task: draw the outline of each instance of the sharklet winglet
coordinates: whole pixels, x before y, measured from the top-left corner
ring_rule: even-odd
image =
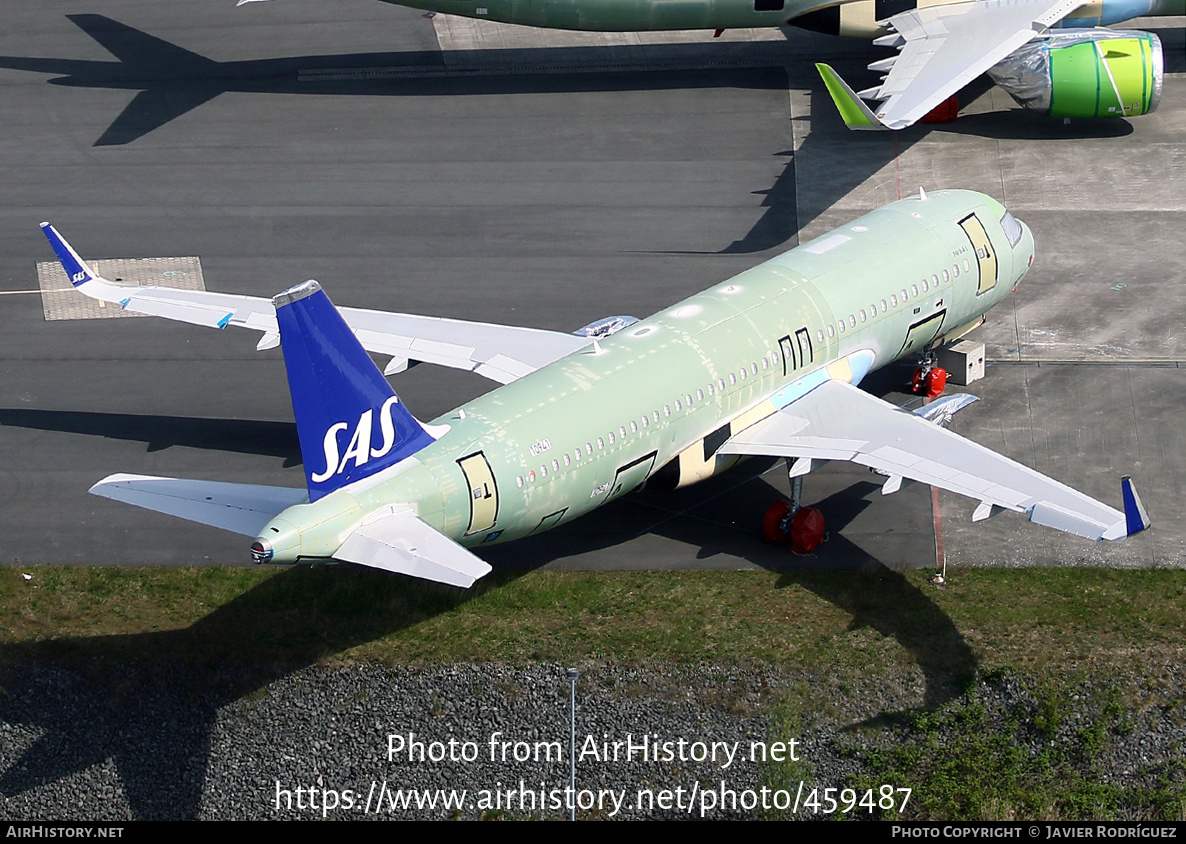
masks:
[[[1122,479],[1122,495],[1126,520],[1127,535],[1131,536],[1150,527],[1151,521],[1130,477],[1126,475]]]
[[[100,278],[49,222],[43,222],[39,225],[58,258],[71,283],[74,287],[78,287]]]
[[[881,121],[842,78],[827,64],[817,62],[816,67],[822,78],[826,87],[847,127],[854,130],[880,130],[888,128]]]

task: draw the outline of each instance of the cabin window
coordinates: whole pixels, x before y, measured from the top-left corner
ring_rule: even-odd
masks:
[[[756,361],[751,363],[751,374],[756,376],[758,372],[758,367]]]
[[[908,295],[906,289],[902,289],[900,295],[901,301],[905,304],[908,299]]]
[[[922,280],[922,288],[923,292],[927,292],[929,289],[929,283],[925,276]]]
[[[743,366],[740,370],[740,376],[743,381],[747,379],[748,375],[747,371]]]
[[[947,269],[943,269],[943,281],[947,283],[950,279],[949,273]]]
[[[955,278],[959,278],[960,271],[958,263],[957,264],[953,264],[952,273]]]
[[[591,456],[593,452],[593,447],[591,442],[587,442],[585,447],[587,456]]]
[[[686,405],[690,408],[694,402],[690,393],[685,395],[685,401]]]
[[[530,471],[528,475],[528,480],[530,483],[534,483],[536,479],[536,475],[534,471]]]
[[[603,437],[597,437],[597,444],[598,450],[604,450],[605,445]]]
[[[863,308],[859,312],[860,322],[863,323],[867,322],[866,312]]]
[[[913,284],[911,289],[912,293],[912,296],[917,297],[919,294],[919,289],[917,284]]]
[[[630,425],[631,433],[638,434],[638,427],[637,423],[632,421]]]
[[[657,425],[660,421],[660,417],[659,413],[656,409],[652,414],[653,420]]]
[[[642,427],[645,428],[649,427],[649,417],[644,415],[645,416],[641,417]]]
[[[608,441],[612,446],[615,442],[615,438],[614,434],[611,430],[608,435]]]
[[[524,486],[524,478],[522,475],[518,475],[516,479],[517,487],[522,489]]]
[[[620,436],[624,439],[626,438],[627,434],[625,426],[620,426]]]
[[[705,396],[704,395],[704,391],[701,389],[697,389],[697,399],[700,401],[704,401]],[[711,391],[711,386],[709,387],[710,391]]]
[[[823,343],[825,338],[823,329],[819,329],[817,332],[819,342]]]
[[[838,325],[838,327],[840,334],[844,334],[846,329],[845,328],[845,324],[842,320]]]
[[[963,270],[966,272],[970,270],[970,264],[968,260],[964,258],[963,265]]]
[[[670,405],[665,404],[663,409],[665,417],[670,417],[671,411]]]
[[[541,466],[540,474],[541,478],[547,478],[547,468],[546,464]]]
[[[675,409],[677,413],[682,411],[682,403],[678,398],[675,402]]]
[[[881,301],[881,312],[886,313],[888,309],[887,306],[887,302],[884,298]]]
[[[560,468],[558,459],[553,459],[552,463],[553,471],[558,472]]]
[[[709,398],[715,395],[714,385],[710,383],[707,389]]]
[[[726,388],[725,380],[721,377],[718,381],[720,391],[724,391]]]
[[[579,447],[574,450],[574,456],[577,461],[580,461],[582,454],[581,450]]]
[[[564,465],[567,467],[571,465],[571,458],[566,452],[563,456],[564,461]]]

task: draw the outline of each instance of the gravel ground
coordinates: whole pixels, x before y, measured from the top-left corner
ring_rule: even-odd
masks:
[[[217,669],[125,663],[59,664],[26,662],[7,665],[0,682],[0,814],[9,819],[210,819],[386,817],[396,818],[559,817],[568,774],[568,685],[562,665],[454,665],[419,669],[363,665],[222,667]],[[746,804],[760,795],[767,769],[751,757],[793,736],[801,763],[780,787],[836,785],[865,770],[867,752],[911,739],[909,719],[893,716],[935,706],[937,697],[921,670],[870,679],[857,687],[829,676],[778,676],[738,668],[626,667],[599,664],[582,666],[577,709],[579,816],[587,818],[747,818],[761,815]],[[1137,782],[1162,776],[1186,743],[1181,675],[1168,665],[1162,675],[1082,682],[1058,699],[1060,722],[1052,728],[1057,741],[1074,742],[1108,709],[1104,741],[1081,765],[1102,782]],[[984,710],[988,722],[1009,730],[1044,718],[1043,683],[1003,672],[960,694],[951,692],[940,706]],[[772,731],[774,699],[797,698],[794,736]],[[1037,730],[1015,741],[1037,753],[1051,735]],[[626,758],[625,742],[646,740],[649,758]]]

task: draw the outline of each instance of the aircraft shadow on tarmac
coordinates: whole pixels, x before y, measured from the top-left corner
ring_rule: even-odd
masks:
[[[759,253],[787,245],[798,231],[931,131],[1027,139],[1072,139],[1123,135],[1133,131],[1127,121],[1078,121],[1069,126],[1013,109],[1001,112],[967,115],[954,123],[939,126],[917,125],[901,132],[849,132],[840,121],[813,67],[787,51],[785,66],[771,66],[770,51],[787,46],[774,42],[732,46],[734,56],[752,47],[754,66],[696,69],[695,62],[704,60],[704,44],[651,45],[645,66],[630,66],[635,72],[609,72],[595,67],[615,64],[610,48],[584,47],[500,51],[506,66],[471,69],[446,68],[440,51],[363,53],[217,62],[102,15],[78,14],[67,18],[110,52],[117,61],[0,56],[0,67],[54,75],[50,85],[137,91],[133,99],[95,143],[95,147],[129,145],[225,92],[387,97],[430,97],[713,88],[785,89],[806,87],[823,107],[812,110],[810,131],[798,155],[812,158],[826,175],[813,174],[813,183],[823,186],[807,207],[795,193],[795,156],[788,151],[772,153],[789,159],[772,186],[755,191],[765,211],[749,232],[720,251],[724,253]],[[838,57],[823,55],[859,82],[870,55],[854,61],[852,43],[838,38]],[[367,79],[326,73],[379,68],[423,71],[442,75]],[[1176,45],[1174,30],[1167,30],[1167,70],[1180,60],[1168,58]],[[984,80],[963,93],[973,98],[989,86]],[[839,142],[846,146],[842,161],[837,159],[828,149]],[[854,148],[863,166],[851,167]],[[684,63],[683,69],[663,69]],[[545,64],[549,70],[530,70]]]
[[[130,414],[40,410],[23,408],[0,409],[0,427],[6,426],[102,437],[110,439],[145,443],[149,452],[159,451],[175,446],[283,458],[285,468],[302,465],[295,423]]]
[[[10,798],[82,775],[93,767],[113,763],[135,819],[186,819],[200,816],[211,751],[211,734],[221,709],[295,672],[341,652],[453,610],[479,594],[504,587],[525,572],[499,569],[468,592],[351,566],[318,569],[298,568],[282,571],[183,630],[57,640],[0,646],[0,721],[36,727],[38,735],[0,775],[0,794]],[[862,573],[787,572],[775,584],[792,602],[796,585],[852,614],[850,630],[868,626],[895,640],[916,660],[926,680],[923,710],[935,709],[961,692],[975,672],[975,656],[953,623],[926,594],[898,574],[871,560]],[[409,610],[408,594],[418,596],[415,613]],[[884,713],[880,718],[902,717],[905,713]],[[669,531],[678,536],[678,522]]]
[[[34,726],[39,735],[0,776],[0,793],[10,798],[81,775],[94,766],[113,763],[136,819],[196,818],[201,810],[213,729],[220,709],[306,666],[447,612],[566,555],[613,547],[648,531],[683,543],[698,560],[724,553],[780,574],[774,587],[793,601],[796,586],[852,614],[850,629],[869,627],[896,640],[915,660],[925,677],[924,710],[937,708],[959,693],[975,674],[976,659],[956,626],[921,589],[843,536],[844,529],[880,496],[875,482],[861,481],[814,503],[827,513],[831,538],[815,555],[797,559],[759,539],[756,526],[764,509],[778,494],[762,476],[781,476],[781,464],[754,460],[687,490],[629,497],[541,537],[486,550],[495,571],[469,592],[354,566],[285,569],[182,630],[68,639],[0,646],[0,721]],[[0,413],[0,423],[144,441],[150,448],[170,445],[284,455],[296,446],[292,425],[221,420],[195,420],[10,410]],[[691,502],[706,503],[711,520],[688,513]],[[901,376],[892,372],[872,384],[883,391]]]

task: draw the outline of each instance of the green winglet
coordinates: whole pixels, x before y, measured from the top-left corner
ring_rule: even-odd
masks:
[[[855,130],[880,130],[886,128],[868,107],[829,65],[817,62],[816,67],[841,116],[848,128]]]

